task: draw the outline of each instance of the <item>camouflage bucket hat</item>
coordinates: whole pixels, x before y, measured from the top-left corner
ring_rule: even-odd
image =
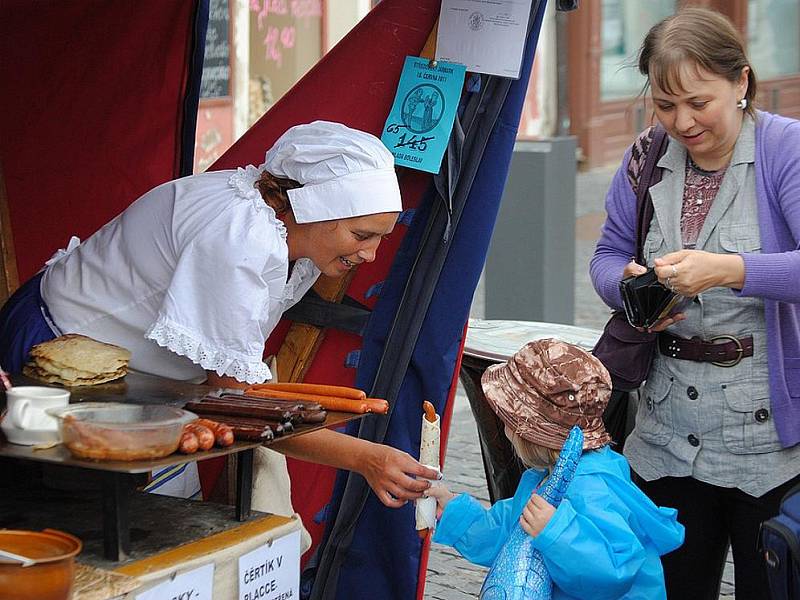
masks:
[[[578,424],[584,432],[584,449],[596,449],[612,441],[606,431],[601,418],[611,394],[611,379],[609,373],[598,359],[577,346],[553,339],[543,339],[527,343],[505,363],[489,366],[482,378],[482,387],[489,404],[504,423],[522,438],[548,448],[560,450],[572,427]]]

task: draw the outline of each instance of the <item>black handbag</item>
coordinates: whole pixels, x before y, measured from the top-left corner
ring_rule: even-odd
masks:
[[[636,390],[646,378],[651,366],[657,343],[657,334],[639,331],[629,323],[625,310],[620,310],[613,313],[592,352],[604,365],[611,374],[613,390],[626,392]],[[654,211],[648,188],[661,180],[661,169],[656,169],[657,162],[666,151],[668,138],[664,129],[659,124],[654,130],[637,188],[636,261],[640,264],[645,264],[643,253],[644,243]]]

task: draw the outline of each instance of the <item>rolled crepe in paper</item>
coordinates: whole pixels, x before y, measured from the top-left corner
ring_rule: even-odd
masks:
[[[440,439],[441,433],[439,416],[430,402],[426,401],[422,404],[425,410],[422,420],[422,424],[419,462],[438,471],[440,467]],[[416,528],[422,537],[435,528],[437,503],[434,497],[424,497],[416,500]]]

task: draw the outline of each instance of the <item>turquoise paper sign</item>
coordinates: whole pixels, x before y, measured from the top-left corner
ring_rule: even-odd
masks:
[[[433,63],[426,59],[408,56],[405,61],[396,96],[382,134],[381,139],[394,155],[396,164],[438,174],[451,132],[465,77],[465,66],[457,63],[441,62]]]

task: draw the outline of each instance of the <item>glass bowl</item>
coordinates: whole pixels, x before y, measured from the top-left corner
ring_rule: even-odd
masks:
[[[176,452],[185,425],[197,419],[196,414],[171,406],[86,402],[47,411],[58,420],[62,441],[72,454],[81,458],[100,460],[115,460],[128,461],[160,458]]]

